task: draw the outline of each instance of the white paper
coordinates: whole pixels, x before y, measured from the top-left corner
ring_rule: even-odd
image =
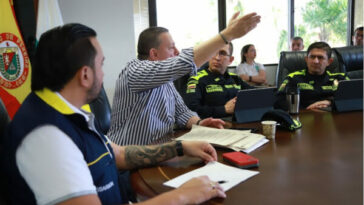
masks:
[[[184,174],[177,177],[164,183],[164,185],[176,188],[180,186],[187,181],[195,177],[203,176],[205,175],[209,177],[209,179],[216,182],[220,181],[224,181],[226,182],[219,185],[226,191],[227,191],[238,184],[259,173],[258,171],[252,171],[238,168],[226,165],[215,161],[216,162],[211,162],[200,168]]]
[[[205,141],[214,145],[222,146],[230,148],[236,151],[243,151],[248,153],[265,144],[269,140],[266,140],[264,135],[254,133],[250,133],[250,130],[246,130],[242,131],[238,130],[220,129],[201,126],[193,125],[191,131],[187,133],[176,139],[176,140],[195,141]]]
[[[267,139],[261,139],[260,141],[251,147],[250,147],[246,149],[241,149],[242,152],[243,150],[243,152],[248,154],[249,153],[253,151],[263,145],[267,143],[268,142],[270,141]]]
[[[212,128],[201,126],[193,125],[191,131],[185,134],[178,138],[176,139],[179,140],[200,141],[205,141],[214,144],[222,145],[223,146],[227,146],[232,144],[244,138],[250,134],[250,130],[244,131],[235,130],[223,129]]]

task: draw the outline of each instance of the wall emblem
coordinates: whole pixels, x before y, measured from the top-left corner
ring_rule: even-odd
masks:
[[[22,85],[26,80],[28,76],[30,64],[28,55],[26,51],[26,48],[22,40],[15,35],[11,33],[0,33],[0,86],[2,86],[9,89],[13,89],[18,87]]]

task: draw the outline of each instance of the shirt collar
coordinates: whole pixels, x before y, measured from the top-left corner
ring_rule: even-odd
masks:
[[[85,117],[86,121],[89,121],[89,115],[91,114],[91,110],[89,104],[84,105],[81,109],[78,108],[73,105],[68,101],[58,92],[54,92],[47,88],[42,89],[44,90],[35,91],[35,94],[39,97],[46,103],[53,108],[64,115],[79,114]]]
[[[228,78],[229,77],[228,70],[227,68],[224,74],[217,73],[219,72],[214,72],[210,71],[209,67],[205,69],[207,70],[206,71],[212,75],[212,76],[217,77],[221,77]]]

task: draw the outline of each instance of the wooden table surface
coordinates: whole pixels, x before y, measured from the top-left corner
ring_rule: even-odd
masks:
[[[345,204],[350,205],[363,204],[363,112],[335,113],[316,111],[305,111],[296,116],[302,123],[303,127],[295,132],[277,130],[276,138],[249,154],[259,159],[260,163],[259,168],[253,169],[260,173],[226,192],[228,197],[224,199],[215,198],[205,203],[208,204],[293,204],[321,204]],[[204,165],[199,160],[184,157],[172,162],[156,167],[140,169],[132,173],[132,186],[140,196],[151,197],[172,189],[161,184],[165,181]],[[234,125],[228,124],[227,126],[253,127],[260,128],[259,122],[250,124]],[[221,154],[228,150],[218,150],[219,161],[222,162]]]

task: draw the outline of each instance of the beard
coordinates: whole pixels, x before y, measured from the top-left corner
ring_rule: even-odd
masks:
[[[87,103],[89,103],[98,98],[99,95],[102,87],[102,83],[99,82],[96,77],[96,75],[94,72],[94,77],[95,81],[94,79],[92,86],[90,90],[88,90],[87,95]]]

